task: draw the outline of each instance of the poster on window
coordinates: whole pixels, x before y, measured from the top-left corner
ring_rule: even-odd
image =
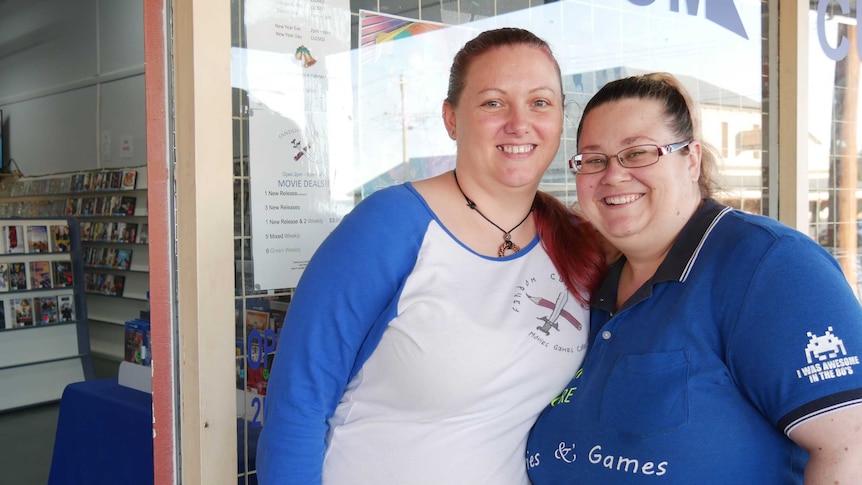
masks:
[[[294,288],[313,253],[353,204],[354,178],[352,174],[353,160],[349,0],[248,0],[245,4],[245,25],[247,48],[233,52],[233,85],[245,89],[248,95],[248,136],[247,140],[249,188],[248,206],[245,211],[249,216],[255,290]]]

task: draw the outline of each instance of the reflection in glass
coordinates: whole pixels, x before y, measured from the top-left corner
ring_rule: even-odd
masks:
[[[388,185],[435,175],[454,167],[455,142],[448,138],[442,123],[441,110],[447,89],[449,64],[456,50],[480,31],[507,25],[528,28],[551,43],[561,67],[566,104],[564,132],[560,150],[540,186],[570,205],[576,202],[574,178],[567,170],[566,160],[577,152],[576,130],[584,103],[606,82],[626,76],[665,70],[677,75],[701,105],[705,138],[721,149],[725,157],[720,183],[724,190],[720,201],[748,212],[766,213],[769,176],[763,143],[770,107],[764,98],[767,57],[767,2],[755,0],[715,3],[739,18],[739,25],[727,26],[706,18],[703,12],[687,12],[689,2],[632,2],[628,0],[574,0],[536,4],[521,0],[479,0],[475,2],[407,0],[361,0],[350,3],[349,36],[350,51],[324,63],[313,54],[320,64],[348,66],[349,92],[342,97],[304,96],[305,87],[272,85],[273,104],[282,107],[285,117],[304,124],[308,117],[305,107],[318,105],[321,110],[345,109],[350,125],[324,134],[332,150],[340,150],[327,161],[331,170],[340,174],[336,191],[339,218],[362,198]],[[286,303],[291,289],[255,291],[248,214],[249,135],[247,91],[236,87],[234,118],[244,121],[235,132],[235,220],[239,227],[235,232],[237,336],[244,344],[238,350],[248,363],[249,312],[275,294],[279,302]],[[246,416],[262,388],[238,380],[238,416]],[[232,1],[232,25],[237,25],[234,46],[247,47],[242,0]],[[362,20],[379,13],[375,21],[399,24],[385,36],[372,35]],[[257,52],[273,68],[298,69],[288,57]],[[238,72],[233,77],[247,84],[251,73]],[[253,54],[233,53],[238,64]],[[828,132],[815,137],[825,145],[831,137]],[[245,429],[239,438],[249,437]]]

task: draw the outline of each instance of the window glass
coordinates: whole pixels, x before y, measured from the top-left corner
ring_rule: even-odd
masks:
[[[822,2],[812,2],[808,25],[809,52],[808,89],[808,118],[809,234],[837,258],[848,280],[859,296],[860,246],[862,242],[862,213],[859,165],[859,133],[860,47],[857,36],[859,18],[855,2],[847,2],[848,8],[842,8],[841,2]]]
[[[705,138],[723,153],[720,201],[748,212],[768,214],[768,173],[764,148],[769,107],[764,97],[767,4],[765,0],[640,2],[629,0],[570,0],[542,3],[520,0],[431,1],[417,0],[352,0],[349,11],[350,52],[340,53],[338,62],[347,63],[352,89],[348,109],[352,127],[339,133],[319,132],[315,142],[348,144],[347,155],[328,161],[330,170],[351,174],[351,204],[384,186],[433,175],[453,168],[455,147],[446,134],[441,117],[441,105],[446,94],[449,66],[456,50],[480,31],[505,26],[525,27],[549,42],[560,64],[566,101],[565,129],[559,153],[540,187],[572,205],[576,200],[574,179],[567,168],[567,159],[576,153],[575,135],[582,108],[595,91],[612,79],[655,71],[668,71],[678,76],[701,105]],[[235,220],[237,376],[238,431],[244,459],[240,467],[240,483],[254,483],[254,444],[265,399],[267,368],[277,343],[278,330],[293,289],[261,289],[256,285],[251,229],[260,220],[249,208],[249,197],[256,190],[249,174],[256,162],[253,148],[256,134],[249,127],[249,93],[244,91],[249,73],[240,61],[234,62]],[[244,24],[246,0],[233,0],[234,56],[242,61],[250,34]],[[368,20],[397,24],[405,29],[386,38],[370,35]],[[270,0],[273,8],[289,4],[309,7],[321,4],[319,0]],[[836,186],[825,179],[821,182],[827,198]],[[287,51],[274,53],[273,60],[291,61]],[[828,122],[825,133],[818,134],[825,145],[831,137]],[[305,60],[317,59],[317,51],[305,54]]]

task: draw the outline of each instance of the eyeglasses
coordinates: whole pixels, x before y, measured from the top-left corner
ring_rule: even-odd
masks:
[[[627,168],[639,168],[649,166],[657,163],[660,157],[686,147],[694,141],[690,140],[663,146],[648,144],[629,147],[622,150],[615,155],[621,166]],[[613,156],[599,153],[581,153],[573,156],[569,161],[569,167],[574,174],[594,174],[606,170]]]

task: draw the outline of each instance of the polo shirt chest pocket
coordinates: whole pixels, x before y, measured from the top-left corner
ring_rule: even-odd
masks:
[[[689,415],[689,398],[688,389],[689,363],[685,350],[620,356],[610,374],[602,396],[600,420],[602,425],[611,427],[623,433],[644,438],[667,433],[687,424]]]

